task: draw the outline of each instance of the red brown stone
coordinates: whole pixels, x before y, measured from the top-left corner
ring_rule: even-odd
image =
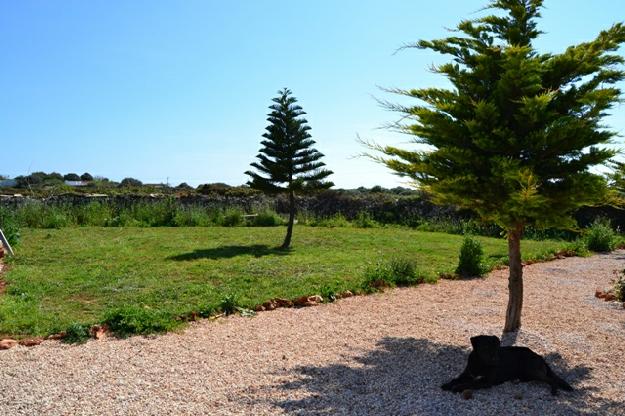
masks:
[[[4,340],[0,340],[0,350],[4,350],[12,348],[18,345],[18,341],[11,339],[2,339]]]
[[[286,299],[277,298],[272,301],[275,303],[276,307],[291,307],[295,304],[291,301]]]
[[[38,345],[42,343],[44,339],[39,337],[37,338],[33,338],[20,340],[19,343],[19,344],[23,346],[30,347]]]

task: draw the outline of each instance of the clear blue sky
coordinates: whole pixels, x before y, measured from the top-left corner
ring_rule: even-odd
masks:
[[[393,56],[393,52],[405,42],[443,37],[461,19],[473,16],[488,0],[333,0],[289,1],[277,0],[93,1],[3,0],[0,4],[0,139],[2,159],[0,173],[14,176],[34,171],[88,172],[118,180],[129,175],[147,182],[191,183],[222,182],[239,185],[247,180],[243,173],[256,154],[266,122],[267,107],[278,88],[291,87],[307,113],[318,149],[327,155],[325,162],[335,173],[333,180],[340,187],[400,185],[403,181],[369,160],[350,157],[364,150],[356,142],[357,135],[383,143],[399,144],[409,139],[379,128],[397,117],[379,107],[371,96],[394,99],[376,87],[419,87],[445,84],[441,78],[428,72],[427,66],[442,59],[428,51],[408,50]],[[602,29],[625,17],[625,2],[618,0],[546,0],[541,27],[546,33],[537,44],[539,50],[557,52],[571,44],[592,39]],[[608,121],[616,129],[625,133],[625,105],[619,106]]]

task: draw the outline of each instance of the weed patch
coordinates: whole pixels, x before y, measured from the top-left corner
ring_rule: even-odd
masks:
[[[133,306],[127,306],[109,311],[106,315],[103,323],[118,337],[127,337],[133,335],[143,335],[166,332],[180,326],[180,322],[174,319],[172,315],[162,311],[155,310]]]
[[[65,334],[61,340],[66,343],[77,344],[83,343],[87,341],[91,337],[90,330],[90,326],[78,323],[71,323],[64,332]]]

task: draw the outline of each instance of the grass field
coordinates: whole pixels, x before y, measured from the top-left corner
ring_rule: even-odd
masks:
[[[224,296],[235,295],[241,306],[251,307],[272,298],[293,298],[322,292],[324,287],[339,291],[348,290],[357,291],[362,284],[364,268],[377,261],[399,258],[415,260],[419,271],[432,279],[443,273],[451,273],[455,269],[462,237],[449,234],[422,232],[404,228],[318,228],[295,226],[293,250],[285,253],[275,248],[283,239],[284,227],[258,228],[116,228],[78,227],[55,230],[25,229],[17,257],[8,261],[10,267],[3,277],[7,285],[5,293],[0,296],[0,334],[15,336],[45,335],[65,330],[71,323],[94,324],[102,321],[111,310],[131,306],[157,313],[171,320],[176,316],[194,311],[217,309]],[[524,259],[541,259],[562,247],[567,243],[552,241],[525,241],[523,245]],[[488,262],[492,265],[505,261],[507,251],[505,239],[478,238],[483,244]]]

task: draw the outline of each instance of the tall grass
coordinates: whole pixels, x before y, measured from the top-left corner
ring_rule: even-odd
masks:
[[[0,207],[0,222],[9,223],[9,219],[19,226],[33,228],[61,228],[71,226],[129,227],[195,227],[218,226],[276,226],[282,224],[280,216],[273,211],[265,210],[255,217],[246,218],[243,210],[236,208],[219,209],[203,207],[199,205],[185,205],[172,200],[149,202],[138,202],[125,206],[121,206],[106,202],[92,202],[80,205],[60,204],[49,204],[39,201],[33,201],[15,208]]]
[[[2,229],[10,245],[15,245],[19,242],[20,236],[20,228],[17,220],[14,213],[5,207],[0,206],[0,229]]]
[[[0,206],[0,227],[11,235],[8,239],[19,240],[19,227],[38,228],[60,228],[72,226],[125,227],[165,227],[252,226],[267,227],[285,225],[284,217],[270,209],[248,212],[236,206],[225,208],[208,207],[197,204],[185,204],[173,198],[150,201],[138,201],[126,205],[107,201],[95,201],[84,204],[55,203],[40,201],[32,201],[16,207]],[[297,216],[299,224],[317,227],[339,228],[343,227],[370,228],[398,225],[409,226],[420,231],[441,232],[450,234],[501,237],[505,232],[496,225],[483,223],[474,219],[465,219],[446,216],[426,218],[408,218],[388,222],[369,212],[362,211],[350,216],[339,213],[328,216],[316,216],[303,210]],[[572,231],[544,230],[528,227],[524,233],[524,239],[535,240],[543,240],[552,239],[574,241],[580,234]],[[592,226],[596,234],[583,233],[591,244],[599,240],[611,226],[597,223]]]

